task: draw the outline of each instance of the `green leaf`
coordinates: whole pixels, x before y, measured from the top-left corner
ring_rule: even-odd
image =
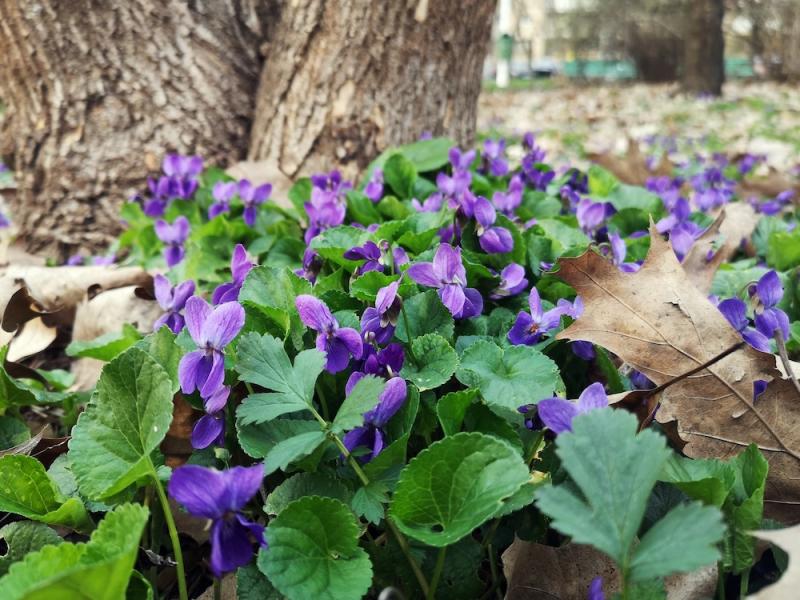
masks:
[[[723,508],[727,520],[730,526],[723,547],[723,562],[737,574],[754,565],[756,540],[748,533],[759,528],[763,517],[765,488],[769,465],[755,444],[751,444],[747,449],[730,461],[736,475],[732,492]]]
[[[360,530],[355,518],[346,505],[336,499],[311,496],[290,503],[277,517],[270,521],[265,535],[270,549],[260,551],[257,560],[258,568],[266,574],[276,589],[290,600],[305,600],[311,598],[322,600],[358,600],[369,590],[372,579],[372,566],[366,553],[358,544]]]
[[[264,474],[268,475],[280,469],[285,471],[290,463],[310,455],[326,438],[325,432],[319,431],[305,432],[280,441],[264,456]]]
[[[435,290],[428,290],[404,301],[405,319],[403,313],[399,317],[395,335],[400,340],[406,343],[427,333],[437,333],[447,340],[452,337],[454,329],[454,321],[449,311],[442,303]]]
[[[0,556],[0,577],[6,574],[12,564],[25,558],[28,554],[39,550],[45,546],[61,544],[63,540],[53,529],[44,524],[31,521],[17,521],[0,528],[0,539],[4,540],[7,548],[5,555]]]
[[[771,267],[780,271],[784,271],[800,265],[800,232],[775,232],[769,236],[768,241],[766,258],[767,264]]]
[[[545,237],[551,240],[552,244],[552,259],[562,255],[567,250],[571,248],[586,248],[589,244],[589,238],[579,229],[559,219],[542,219],[537,221],[536,225],[532,229],[534,232],[541,231]]]
[[[559,384],[559,373],[557,365],[550,359],[539,351],[529,346],[514,346],[504,349],[490,341],[478,341],[472,345],[462,354],[460,367],[456,373],[456,378],[467,386],[478,388],[487,404],[515,411],[520,406],[537,402],[545,397],[552,397]]]
[[[588,171],[588,188],[590,195],[605,198],[616,188],[620,185],[619,182],[614,175],[605,169],[597,165],[591,165]]]
[[[325,230],[311,241],[310,247],[317,251],[320,256],[346,268],[350,271],[354,271],[360,264],[361,260],[352,260],[344,258],[344,253],[353,247],[362,245],[372,236],[368,231],[347,225],[343,225]]]
[[[609,202],[619,211],[632,208],[642,210],[645,214],[656,215],[661,214],[664,210],[662,201],[657,195],[641,187],[625,184],[619,184],[608,194],[602,199]]]
[[[350,190],[346,193],[347,203],[347,209],[350,216],[350,221],[354,221],[366,226],[376,223],[380,223],[383,219],[375,204],[364,193],[357,190]]]
[[[237,600],[283,600],[283,596],[276,591],[269,580],[258,568],[255,564],[248,564],[247,566],[241,567],[237,570],[236,577],[236,592]]]
[[[729,464],[716,460],[689,459],[673,454],[665,464],[659,479],[673,484],[690,497],[712,506],[721,507],[724,503],[734,485],[736,477],[735,469]]]
[[[372,375],[367,375],[357,383],[341,405],[331,426],[331,431],[337,435],[343,432],[354,428],[363,425],[363,414],[377,406],[379,397],[385,387],[385,381]]]
[[[7,575],[0,580],[0,597],[4,600],[58,599],[89,598],[93,600],[116,600],[124,597],[139,549],[139,541],[148,517],[148,510],[140,505],[125,504],[119,507],[107,515],[93,533],[88,543],[82,544],[65,543],[45,546],[39,551],[29,553],[23,560],[12,565]]]
[[[172,419],[173,400],[172,383],[166,371],[151,357],[137,348],[131,348],[106,365],[97,384],[97,390],[73,429],[70,443],[69,458],[82,494],[93,500],[101,500],[117,494],[153,470],[152,456],[165,436]]]
[[[436,405],[436,412],[443,431],[446,436],[454,435],[460,431],[468,408],[478,396],[478,391],[474,389],[468,389],[460,391],[448,393],[440,398]]]
[[[299,215],[305,215],[304,203],[309,201],[311,197],[312,187],[312,183],[309,177],[304,177],[297,180],[291,187],[288,192],[288,198],[296,210]]]
[[[37,398],[30,388],[9,375],[4,366],[9,346],[0,347],[0,415],[4,414],[6,409],[11,406],[29,406],[37,403]]]
[[[122,325],[122,330],[117,332],[110,332],[88,341],[72,341],[65,350],[67,355],[73,357],[92,358],[108,362],[141,340],[142,336],[135,327],[127,323]]]
[[[270,454],[278,444],[296,436],[307,433],[320,431],[320,424],[314,420],[285,418],[281,418],[255,425],[246,425],[237,419],[237,436],[243,450],[250,456],[254,458],[263,458]]]
[[[528,469],[521,457],[510,445],[495,438],[477,433],[458,433],[436,442],[420,453],[403,469],[390,507],[389,516],[405,534],[428,545],[439,547],[451,544],[468,535],[474,529],[503,510],[507,500],[513,497],[530,478]]]
[[[284,340],[290,334],[296,348],[302,348],[302,336],[305,330],[295,306],[295,299],[299,295],[312,293],[312,286],[307,280],[294,274],[290,269],[266,266],[260,266],[251,270],[247,276],[240,292],[239,301],[245,308],[257,311],[278,327]]]
[[[21,420],[17,418],[9,416],[0,416],[0,450],[9,449],[30,439],[30,431],[26,424]]]
[[[143,350],[163,368],[169,376],[172,383],[172,390],[173,394],[177,392],[180,387],[178,375],[178,367],[184,352],[176,342],[176,336],[167,326],[162,326],[158,331],[148,336],[136,345]]]
[[[677,506],[647,531],[636,548],[631,565],[631,577],[633,581],[643,582],[675,573],[692,571],[716,561],[720,554],[715,545],[722,539],[725,529],[721,514],[718,509],[698,503]]]
[[[384,179],[399,198],[404,199],[413,197],[414,183],[417,178],[417,171],[413,163],[400,152],[388,158],[383,166]]]
[[[280,415],[307,409],[312,406],[315,383],[325,364],[325,354],[314,349],[301,352],[296,356],[294,365],[292,365],[281,340],[266,334],[261,336],[253,332],[243,335],[237,347],[237,362],[235,367],[239,374],[239,379],[274,391],[270,393],[260,393],[249,396],[237,409],[237,417],[244,424],[261,423],[275,418]]]
[[[414,166],[418,172],[426,172],[433,171],[442,167],[449,162],[449,149],[456,145],[454,141],[445,137],[439,137],[426,140],[421,140],[400,146],[397,150],[405,156]]]
[[[350,295],[362,301],[372,304],[375,302],[378,291],[382,288],[399,279],[400,275],[389,275],[376,271],[368,271],[351,282],[350,287]]]
[[[536,491],[538,508],[553,519],[552,526],[578,543],[591,545],[607,554],[619,564],[626,564],[631,547],[644,515],[649,495],[669,454],[663,437],[648,429],[636,435],[638,424],[634,415],[620,411],[603,409],[576,416],[572,423],[573,431],[560,434],[557,439],[557,453],[564,467],[583,494],[583,499],[577,496],[565,486],[549,486]]]
[[[438,334],[432,333],[415,338],[411,345],[416,362],[408,356],[401,371],[401,376],[415,384],[422,391],[437,388],[450,380],[458,367],[459,359],[455,351],[445,339]]]
[[[75,498],[65,498],[47,473],[41,462],[34,458],[26,455],[5,455],[0,460],[0,511],[18,514],[30,519],[53,525],[59,525],[83,531],[90,531],[94,526],[81,501]]]
[[[267,514],[277,515],[293,501],[306,496],[317,496],[337,499],[348,504],[353,494],[341,480],[319,472],[313,473],[298,473],[287,479],[275,488],[267,497],[264,510]]]
[[[359,487],[354,494],[350,502],[350,506],[357,515],[363,517],[370,522],[376,525],[380,523],[384,515],[384,505],[389,502],[388,491],[388,487],[383,483],[379,481],[371,483],[365,487]]]

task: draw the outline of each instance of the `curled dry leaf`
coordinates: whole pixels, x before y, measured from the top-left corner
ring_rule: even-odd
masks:
[[[778,530],[763,530],[752,532],[755,537],[768,541],[784,550],[789,556],[788,568],[776,583],[761,590],[757,593],[748,597],[752,600],[793,600],[797,598],[800,585],[800,525]]]
[[[146,300],[136,295],[136,284],[106,291],[79,305],[76,310],[73,331],[73,340],[88,341],[108,333],[120,331],[124,323],[130,323],[142,333],[150,332],[156,319],[160,316],[161,310],[156,302]],[[82,358],[73,362],[71,370],[76,377],[73,390],[87,390],[93,388],[105,363],[91,358]]]
[[[729,260],[735,253],[740,246],[743,240],[748,240],[751,236],[757,223],[757,215],[752,207],[746,203],[739,202],[727,205],[708,229],[695,242],[683,261],[683,267],[692,283],[701,291],[705,293],[710,292],[714,275],[721,264]],[[707,260],[709,255],[713,255],[711,260]]]
[[[57,334],[57,328],[46,325],[41,317],[37,317],[25,323],[20,331],[10,342],[7,356],[7,360],[13,361],[17,361],[36,354],[46,349],[55,341]],[[2,331],[0,331],[0,338],[2,338]]]
[[[587,155],[589,159],[612,173],[621,181],[628,184],[643,186],[649,178],[664,175],[671,175],[675,168],[666,156],[662,156],[659,163],[652,170],[647,166],[645,158],[642,154],[636,141],[628,138],[628,150],[624,156],[618,156],[608,153],[591,153]]]
[[[10,266],[0,271],[0,314],[2,314],[2,327],[7,331],[13,331],[27,321],[45,313],[54,313],[72,309],[87,296],[89,290],[109,290],[129,285],[146,285],[151,276],[139,267],[122,268],[103,266],[68,267]]]
[[[714,305],[692,283],[668,244],[651,226],[651,248],[643,266],[636,274],[623,273],[597,253],[590,251],[579,257],[562,260],[559,277],[571,285],[583,298],[586,308],[584,314],[559,335],[558,339],[587,340],[606,348],[659,385],[669,384],[655,395],[661,404],[655,416],[662,423],[677,421],[677,434],[687,443],[683,450],[688,456],[725,459],[737,454],[750,443],[756,443],[769,461],[770,467],[766,498],[768,508],[783,507],[782,516],[795,521],[800,519],[800,425],[800,401],[791,383],[780,376],[773,355],[759,352],[747,346]],[[770,382],[767,390],[753,403],[753,384],[757,379]],[[681,377],[691,371],[698,371],[687,377]]]

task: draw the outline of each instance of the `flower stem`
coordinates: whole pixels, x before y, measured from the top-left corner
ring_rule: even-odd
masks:
[[[740,586],[740,598],[746,598],[748,594],[750,569],[746,569],[741,573]]]
[[[180,600],[188,600],[188,595],[185,575],[183,558],[176,526],[166,494],[157,474],[155,467],[151,463],[151,476],[161,505],[176,561],[176,570]]]
[[[404,304],[401,308],[401,313],[405,327],[406,333],[408,340],[407,346],[407,350],[413,362],[418,365],[416,358],[414,355],[412,347],[412,341],[408,318],[406,312]]]
[[[316,390],[318,398],[319,399],[323,417],[326,422],[330,419],[330,417],[326,398],[320,382],[318,381],[316,385]]]
[[[435,600],[436,590],[443,570],[445,559],[447,546],[444,546],[439,549],[437,560],[427,596],[427,600]]]
[[[222,600],[221,582],[220,578],[216,577],[213,580],[213,584],[214,600]]]
[[[781,330],[776,330],[774,336],[779,353],[780,359],[786,372],[785,374],[792,382],[795,388],[800,395],[800,384],[794,371],[791,362],[788,357],[788,354]]]

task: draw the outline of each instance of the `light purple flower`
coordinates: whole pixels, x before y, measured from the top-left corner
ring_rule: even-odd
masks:
[[[238,187],[237,182],[228,182],[218,181],[214,186],[212,190],[212,196],[215,202],[210,205],[208,212],[208,218],[212,219],[220,214],[229,212],[230,208],[230,203],[233,197],[237,193]]]
[[[351,328],[342,328],[325,303],[313,296],[304,294],[297,297],[295,302],[301,321],[307,326],[318,332],[316,343],[317,349],[327,354],[326,370],[331,373],[336,373],[345,369],[349,365],[351,355],[357,359],[361,358],[363,346],[361,337],[357,331]]]
[[[466,288],[466,273],[461,258],[461,249],[447,244],[440,244],[432,262],[417,263],[410,266],[407,273],[414,281],[422,285],[438,289],[438,293],[443,303],[455,318],[468,318],[481,313],[483,305],[482,298],[477,290],[470,288]]]
[[[681,197],[677,197],[668,207],[666,201],[663,201],[671,213],[661,219],[656,223],[656,227],[660,234],[670,232],[676,227],[687,222],[690,223],[689,218],[691,214],[691,209],[687,200]]]
[[[603,591],[603,582],[602,577],[598,576],[593,579],[590,585],[587,600],[605,600],[605,595]]]
[[[454,171],[458,170],[461,171],[468,170],[474,160],[477,152],[473,149],[464,152],[457,147],[452,147],[449,151],[449,159]]]
[[[84,264],[84,256],[79,253],[70,256],[67,260],[65,264],[68,266],[80,266]]]
[[[200,297],[192,296],[187,300],[185,308],[185,321],[190,335],[198,349],[183,356],[179,365],[179,379],[183,393],[188,394],[198,389],[202,398],[210,398],[223,384],[225,372],[224,359],[224,349],[239,333],[244,324],[245,316],[244,309],[237,302],[229,302],[213,307]]]
[[[361,333],[365,342],[373,342],[382,345],[390,341],[394,334],[396,324],[402,305],[402,298],[397,294],[400,283],[399,280],[379,289],[376,296],[375,307],[368,307],[364,312],[361,319]]]
[[[95,266],[109,266],[114,264],[116,259],[114,254],[104,256],[95,256],[91,257],[91,264]]]
[[[607,203],[596,203],[587,198],[583,198],[578,204],[576,208],[576,216],[581,230],[588,235],[592,235],[603,225],[608,214]]]
[[[309,225],[305,235],[305,243],[309,244],[311,240],[322,232],[329,228],[341,225],[344,221],[346,213],[346,205],[334,191],[313,187],[310,202],[305,203],[304,207],[308,216]]]
[[[497,253],[506,253],[513,250],[514,244],[513,239],[510,232],[505,227],[493,226],[497,218],[495,209],[487,199],[482,197],[477,197],[474,206],[474,214],[477,222],[476,231],[481,248],[486,252],[490,254]]]
[[[507,160],[505,158],[505,148],[506,144],[504,139],[495,140],[487,139],[484,143],[481,159],[482,161],[481,172],[487,174],[497,177],[502,177],[507,173],[509,168]]]
[[[171,267],[181,262],[185,254],[183,246],[190,233],[190,226],[188,220],[185,216],[181,215],[176,218],[173,224],[168,223],[162,219],[156,221],[154,227],[157,236],[165,245],[163,253],[167,266]]]
[[[231,261],[231,269],[232,281],[221,284],[214,291],[212,297],[212,304],[217,305],[238,300],[239,293],[244,282],[249,272],[255,265],[251,262],[243,245],[238,243],[234,249]]]
[[[536,405],[539,417],[547,428],[557,434],[572,430],[572,421],[575,416],[594,410],[608,407],[608,398],[602,384],[598,382],[590,385],[581,393],[576,403],[556,397],[542,400]]]
[[[421,204],[418,199],[412,197],[411,204],[414,209],[419,212],[438,212],[441,208],[445,199],[442,193],[435,193],[430,196]]]
[[[625,241],[618,234],[612,233],[608,235],[612,253],[611,257],[613,264],[618,267],[621,271],[631,273],[638,271],[640,267],[639,264],[631,262],[625,262],[625,258],[627,253],[627,249]]]
[[[755,324],[758,331],[768,338],[772,338],[776,331],[780,331],[784,340],[789,339],[790,325],[788,317],[784,311],[776,306],[783,299],[784,290],[779,277],[774,270],[770,270],[761,277],[757,283],[755,295],[758,301],[755,308]]]
[[[382,170],[376,167],[373,171],[369,181],[364,189],[364,193],[372,202],[377,203],[382,198],[384,190],[384,175]]]
[[[188,298],[194,293],[195,283],[191,280],[185,281],[173,287],[167,278],[162,275],[158,274],[154,277],[154,294],[159,305],[165,312],[154,324],[154,331],[158,331],[165,324],[173,333],[177,334],[184,328],[185,322],[182,312]]]
[[[525,277],[525,269],[520,265],[515,263],[511,263],[503,269],[500,275],[501,280],[498,286],[490,294],[490,299],[497,300],[513,296],[519,293],[528,285],[528,281]]]
[[[559,306],[544,312],[538,291],[535,287],[530,290],[529,299],[530,313],[520,311],[513,326],[507,336],[512,345],[533,345],[539,342],[544,334],[555,329],[559,326],[561,317],[568,309],[566,305]]]
[[[671,229],[669,236],[670,243],[678,259],[682,261],[693,245],[697,238],[701,236],[705,230],[696,224],[690,221],[684,221]]]
[[[506,192],[496,191],[492,197],[492,202],[499,211],[511,219],[516,218],[515,211],[522,204],[523,188],[523,183],[521,178],[517,174],[511,178]]]
[[[256,494],[262,485],[264,474],[263,465],[258,464],[250,467],[234,467],[224,471],[193,465],[187,465],[177,468],[173,473],[168,486],[170,496],[185,508],[192,515],[213,520],[210,536],[211,550],[210,565],[215,578],[249,563],[254,555],[253,542],[264,548],[268,547],[264,538],[264,527],[248,520],[240,512]]]
[[[728,321],[742,336],[747,343],[754,348],[763,352],[770,352],[769,338],[760,331],[750,326],[750,322],[746,314],[746,304],[738,298],[732,298],[721,301],[718,305],[718,308]]]
[[[257,207],[265,202],[270,196],[272,189],[272,185],[267,183],[257,187],[255,187],[249,180],[245,179],[239,182],[238,187],[238,194],[244,206],[243,217],[244,222],[250,227],[255,226],[257,211]]]

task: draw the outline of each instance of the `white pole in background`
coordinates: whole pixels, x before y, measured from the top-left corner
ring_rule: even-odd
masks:
[[[498,57],[496,73],[496,83],[499,88],[504,88],[508,87],[510,79],[510,71],[513,42],[512,34],[513,30],[513,21],[512,0],[499,0],[498,17]]]

